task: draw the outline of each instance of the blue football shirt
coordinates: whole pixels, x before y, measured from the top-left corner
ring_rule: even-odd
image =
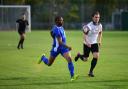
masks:
[[[61,37],[63,43],[66,44],[66,37],[64,29],[61,25],[61,27],[59,27],[55,25],[54,25],[51,31],[51,34],[53,38],[53,50],[56,51],[57,51],[58,48],[63,48],[63,46],[61,45],[59,45],[57,38],[60,37]]]

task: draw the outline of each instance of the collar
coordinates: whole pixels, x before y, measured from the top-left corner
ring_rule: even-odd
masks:
[[[97,23],[93,21],[92,20],[94,26],[95,25],[99,25],[101,23],[99,22]]]

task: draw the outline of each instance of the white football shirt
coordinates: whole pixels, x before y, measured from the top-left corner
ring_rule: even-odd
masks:
[[[101,32],[102,31],[102,24],[100,23],[98,25],[95,25],[93,22],[89,22],[88,24],[83,26],[84,33],[88,33],[86,34],[86,39],[89,44],[94,44],[97,43],[98,34],[99,34],[99,32]],[[85,41],[85,36],[84,36],[84,43],[86,44],[86,41]],[[85,34],[84,34],[85,35]]]

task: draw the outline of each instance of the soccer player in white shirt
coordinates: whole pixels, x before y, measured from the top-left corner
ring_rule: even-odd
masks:
[[[93,71],[97,63],[97,61],[99,57],[99,46],[101,46],[102,32],[102,24],[99,22],[100,18],[100,13],[97,11],[93,13],[92,16],[92,21],[88,23],[89,24],[83,26],[84,39],[83,44],[83,51],[84,53],[82,54],[78,53],[75,58],[75,60],[76,62],[79,58],[83,61],[87,61],[88,56],[89,58],[90,51],[92,52],[93,58],[91,62],[91,65],[88,76],[93,77],[94,77],[94,75]]]

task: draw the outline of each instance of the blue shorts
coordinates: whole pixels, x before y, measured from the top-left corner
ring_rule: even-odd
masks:
[[[69,52],[69,49],[64,47],[60,47],[62,48],[58,48],[56,51],[53,47],[50,53],[51,56],[56,57],[57,57],[59,53],[63,56],[64,53]]]

